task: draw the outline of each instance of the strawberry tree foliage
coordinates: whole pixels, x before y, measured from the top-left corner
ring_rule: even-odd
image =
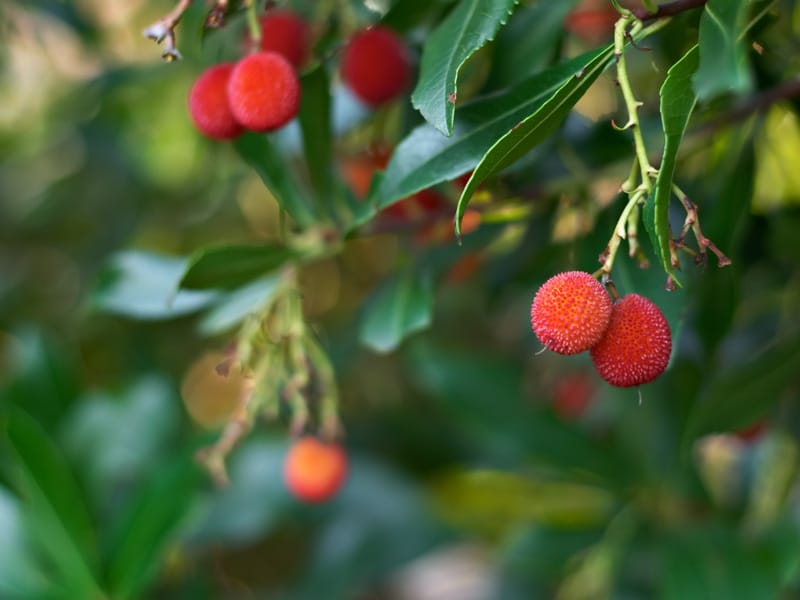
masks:
[[[0,170],[0,530],[0,598],[238,598],[245,589],[260,597],[313,598],[427,597],[430,574],[459,583],[458,598],[776,598],[800,594],[798,496],[800,443],[800,331],[798,327],[800,86],[797,46],[800,5],[794,0],[410,0],[142,2],[123,9],[100,3],[12,2],[1,10],[8,20],[0,140],[9,157]],[[556,273],[589,272],[614,297],[643,296],[663,313],[672,336],[664,373],[639,388],[611,387],[593,371],[589,353],[561,356],[542,348],[528,320],[535,291]],[[287,10],[308,48],[291,47],[301,92],[289,123],[268,134],[234,127],[229,140],[205,138],[193,125],[186,97],[197,78],[214,64],[236,63],[261,47],[263,18]],[[285,487],[284,460],[293,441],[307,435],[337,444],[347,453],[347,477],[324,504],[305,505]],[[387,100],[365,103],[347,83],[350,77],[385,77],[388,62],[412,73],[406,86]],[[339,66],[350,39],[367,28],[381,28],[397,55],[360,57],[346,79]],[[209,404],[225,423],[209,430],[188,417]],[[194,363],[212,354],[219,362],[186,384]],[[230,101],[225,85],[211,91],[216,102]],[[637,358],[631,341],[613,356]],[[242,385],[217,385],[235,372]]]

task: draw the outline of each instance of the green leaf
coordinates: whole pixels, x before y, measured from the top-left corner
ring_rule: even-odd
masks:
[[[746,21],[750,0],[710,0],[706,4],[700,20],[699,33],[699,67],[693,78],[694,89],[700,101],[707,101],[725,92],[740,93],[749,91],[752,85],[752,76],[748,66],[744,34],[747,25]]]
[[[30,546],[25,525],[24,511],[20,501],[6,489],[0,485],[0,530],[3,534],[0,538],[0,597],[12,600],[23,599],[49,598],[53,597],[46,571],[38,562]]]
[[[128,490],[161,464],[165,451],[176,438],[183,418],[181,403],[176,394],[174,382],[153,375],[140,377],[119,394],[92,392],[82,397],[60,428],[60,439],[64,452],[72,463],[81,465],[81,479],[94,507],[111,512],[120,506],[118,496],[120,489]]]
[[[169,465],[158,468],[149,482],[141,490],[130,506],[113,549],[113,555],[109,571],[112,594],[113,598],[139,598],[147,587],[158,575],[170,542],[176,537],[179,528],[194,498],[193,493],[200,482],[201,472],[190,454],[179,458]]]
[[[331,169],[332,143],[331,139],[330,84],[325,66],[321,64],[301,77],[302,97],[298,116],[303,139],[304,155],[310,179],[317,197],[321,200],[330,196],[332,174]]]
[[[19,493],[25,502],[24,507],[29,516],[28,522],[33,542],[40,553],[47,557],[53,568],[53,576],[67,596],[78,598],[96,598],[102,596],[92,568],[93,561],[90,557],[95,547],[94,534],[82,495],[72,475],[55,446],[40,425],[21,410],[15,409],[9,415],[6,432],[12,458],[12,478]]]
[[[470,56],[494,36],[501,25],[505,23],[516,4],[516,0],[461,0],[457,7],[443,20],[426,41],[422,55],[419,80],[411,98],[413,104],[428,122],[445,135],[452,135],[455,108],[458,71]]]
[[[696,103],[696,98],[691,86],[691,79],[698,65],[698,46],[696,45],[668,70],[667,76],[660,90],[660,110],[664,133],[664,150],[652,196],[646,200],[643,212],[643,219],[654,249],[665,272],[671,275],[678,282],[670,258],[670,245],[672,234],[669,223],[669,203],[672,193],[672,185],[678,151],[686,128]]]
[[[260,245],[230,245],[210,247],[199,250],[191,256],[179,284],[181,289],[235,288],[276,270],[287,261],[297,257],[297,252],[285,246],[275,243]]]
[[[695,406],[687,426],[687,443],[702,433],[733,431],[750,424],[765,416],[780,399],[782,392],[793,379],[800,368],[800,339],[796,338],[775,346],[761,353],[750,362],[731,369],[712,381],[703,397]]]
[[[274,148],[267,135],[248,132],[236,139],[233,143],[234,147],[247,164],[253,168],[276,199],[283,210],[301,227],[312,225],[316,220],[310,203],[292,174],[290,166],[281,154]]]
[[[273,274],[257,280],[225,295],[216,306],[209,311],[200,322],[199,328],[202,333],[208,335],[219,334],[236,326],[248,316],[259,312],[271,301],[280,284],[281,278],[279,274]]]
[[[430,325],[432,317],[433,291],[433,280],[428,272],[410,272],[390,279],[381,286],[369,301],[359,331],[359,338],[363,344],[380,353],[390,352],[399,346],[402,341],[411,334]]]
[[[79,396],[79,369],[76,363],[76,357],[69,352],[62,341],[57,341],[47,332],[31,327],[18,327],[11,330],[13,342],[2,352],[0,386],[0,407],[15,405],[22,408],[46,429],[55,428],[68,410]]]
[[[779,570],[778,549],[773,541],[770,545],[762,539],[740,535],[735,528],[712,522],[673,532],[663,539],[661,551],[664,555],[664,567],[669,576],[662,579],[660,597],[666,600],[681,600],[691,598],[724,598],[732,600],[748,600],[756,598],[780,598],[781,576]]]
[[[92,303],[98,310],[143,320],[157,320],[174,318],[195,312],[205,307],[216,298],[216,293],[211,291],[199,291],[179,290],[179,283],[188,263],[188,259],[141,251],[131,250],[118,253],[112,257],[103,273],[99,277],[98,284],[92,295]]]
[[[380,209],[423,189],[442,182],[451,180],[473,168],[496,140],[528,115],[533,113],[567,81],[571,79],[595,57],[607,54],[607,49],[591,52],[569,60],[527,79],[504,92],[475,100],[459,108],[452,137],[445,137],[429,124],[418,126],[397,146],[376,191],[377,198],[371,201]],[[375,196],[371,194],[365,202],[370,202]]]
[[[540,71],[547,66],[556,54],[559,41],[564,35],[564,20],[578,0],[560,0],[556,2],[539,1],[525,4],[516,11],[513,18],[498,34],[492,49],[493,55],[502,58],[493,62],[489,85],[493,88],[498,88],[513,84]]]
[[[590,56],[587,62],[552,93],[547,100],[522,120],[516,123],[495,142],[481,159],[463,190],[457,206],[455,223],[457,236],[460,236],[460,226],[463,215],[469,200],[477,186],[487,178],[515,162],[548,136],[566,117],[572,108],[610,63],[613,53],[613,45],[609,45]]]

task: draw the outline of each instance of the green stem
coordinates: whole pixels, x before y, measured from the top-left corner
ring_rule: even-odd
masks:
[[[256,52],[260,49],[262,33],[258,17],[257,0],[247,0],[246,21],[251,40],[252,40],[252,51]]]
[[[617,61],[617,78],[628,113],[628,121],[624,128],[631,128],[634,140],[635,152],[640,171],[641,183],[648,194],[652,189],[652,183],[651,178],[655,170],[649,163],[647,152],[639,120],[638,109],[643,104],[635,98],[630,82],[627,70],[627,64],[624,52],[626,35],[633,37],[641,31],[643,24],[630,14],[621,18],[616,22],[614,37],[615,54]],[[626,34],[628,27],[633,23],[630,33]]]
[[[645,194],[644,190],[640,189],[631,195],[616,224],[612,235],[607,246],[603,265],[595,274],[596,277],[602,275],[610,276],[618,249],[622,240],[626,237],[626,226],[629,216],[634,209]]]

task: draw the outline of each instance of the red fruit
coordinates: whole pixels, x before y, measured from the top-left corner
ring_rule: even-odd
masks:
[[[231,72],[227,87],[227,95],[231,110],[236,120],[248,129],[259,132],[266,132],[280,128],[294,118],[298,112],[300,100],[300,84],[293,67],[282,55],[272,52],[263,52],[247,56],[239,61]]]
[[[577,271],[559,273],[546,281],[536,293],[531,306],[531,322],[533,330],[540,341],[546,348],[556,353],[568,355],[577,354],[587,350],[593,346],[600,340],[608,325],[611,313],[611,300],[603,286],[589,273]]]
[[[637,294],[627,294],[614,303],[608,328],[599,343],[592,348],[590,353],[595,367],[602,378],[612,385],[620,387],[638,386],[653,381],[665,370],[669,361],[672,347],[671,335],[668,323],[661,310],[650,300]]]
[[[401,39],[391,30],[383,26],[377,25],[356,33],[349,41],[344,50],[341,61],[341,74],[344,81],[359,99],[371,106],[377,106],[398,97],[408,86],[411,75],[411,65],[406,46]]]
[[[226,88],[232,71],[234,67],[234,63],[222,63],[211,67],[200,75],[191,88],[188,99],[189,111],[191,117],[198,130],[209,138],[221,140],[232,139],[240,135],[243,131],[243,127],[236,120],[231,111],[228,101]]]
[[[263,15],[260,21],[262,38],[261,36],[260,49],[265,52],[274,52],[283,56],[297,69],[301,67],[307,58],[310,38],[310,33],[308,25],[305,20],[291,10],[276,10]]]
[[[572,373],[559,380],[554,389],[553,406],[554,410],[565,420],[575,420],[583,414],[591,402],[594,391],[594,383],[591,377],[583,373]]]
[[[323,502],[332,497],[340,488],[347,473],[347,458],[343,449],[338,444],[329,444],[313,437],[303,437],[294,442],[287,455],[284,464],[284,478],[286,486],[293,495],[302,501],[314,503]]]
[[[609,3],[605,0],[585,0],[567,14],[564,23],[565,30],[589,43],[597,44],[611,37],[613,33],[614,24],[620,18],[620,13]]]
[[[739,439],[746,443],[754,443],[763,437],[767,429],[767,424],[763,421],[758,421],[744,428],[738,430],[733,433]]]

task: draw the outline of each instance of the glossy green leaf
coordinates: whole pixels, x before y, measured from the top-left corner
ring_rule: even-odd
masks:
[[[331,167],[332,146],[331,129],[331,100],[329,79],[324,64],[319,65],[301,77],[302,93],[301,102],[298,116],[303,140],[304,155],[310,179],[318,199],[322,200],[330,197],[332,176]]]
[[[281,280],[280,274],[272,274],[252,282],[223,296],[219,301],[202,319],[199,324],[199,330],[206,335],[215,335],[235,327],[250,315],[258,313],[270,302],[278,288]]]
[[[747,60],[747,47],[742,35],[746,28],[746,23],[750,0],[710,0],[706,4],[700,20],[699,41],[699,66],[692,80],[698,99],[705,102],[725,92],[740,93],[748,91],[752,85],[752,79]]]
[[[470,198],[479,184],[492,175],[511,165],[544,139],[564,120],[572,108],[609,64],[613,56],[613,45],[609,45],[590,56],[581,68],[575,72],[547,98],[545,102],[520,121],[516,123],[491,146],[475,168],[459,199],[456,214],[456,233],[460,236],[461,219]]]
[[[691,78],[697,68],[698,62],[698,46],[694,46],[677,62],[668,71],[667,76],[660,90],[660,110],[664,133],[664,149],[652,196],[646,200],[643,212],[644,223],[654,249],[663,268],[678,283],[670,258],[670,243],[673,237],[669,222],[669,204],[672,193],[672,184],[675,171],[677,155],[686,128],[696,103],[696,99],[691,84]]]
[[[496,140],[528,115],[532,114],[566,82],[570,80],[595,57],[606,54],[606,49],[588,53],[562,63],[525,80],[504,92],[475,100],[459,108],[452,137],[447,137],[428,124],[417,127],[397,146],[374,196],[370,196],[377,208],[383,208],[422,189],[453,179],[474,167]]]
[[[293,175],[292,169],[284,157],[274,147],[267,135],[248,132],[236,139],[233,144],[240,156],[253,168],[276,199],[283,210],[300,226],[307,226],[314,223],[315,217],[312,206]]]
[[[563,26],[567,14],[577,4],[578,0],[560,0],[556,2],[542,0],[532,3],[525,3],[517,9],[509,23],[500,30],[493,45],[492,55],[502,58],[493,61],[490,82],[493,88],[514,84],[542,70],[556,55],[558,43],[565,34]]]
[[[800,339],[791,339],[768,349],[754,357],[752,361],[735,367],[723,373],[712,381],[703,397],[697,403],[687,426],[687,442],[704,433],[734,431],[755,422],[766,415],[781,398],[781,393],[794,379],[800,368]]]
[[[458,71],[471,55],[494,37],[497,31],[507,20],[513,10],[517,0],[461,0],[457,7],[441,22],[426,41],[422,55],[419,80],[411,98],[413,104],[428,122],[445,135],[452,135],[457,89]]]
[[[261,245],[230,245],[210,247],[199,250],[191,256],[179,284],[181,289],[235,288],[251,282],[278,269],[287,261],[297,257],[297,252],[283,245],[273,243]]]
[[[204,475],[191,454],[187,453],[166,466],[161,465],[147,484],[143,486],[129,507],[112,550],[113,554],[109,570],[109,584],[114,598],[139,598],[147,587],[158,575],[170,542],[176,539],[183,518],[191,506],[196,490]]]
[[[92,598],[101,596],[93,571],[95,541],[90,519],[81,493],[68,467],[57,449],[40,425],[20,410],[14,410],[9,415],[6,434],[11,453],[13,481],[24,501],[24,506],[29,518],[31,538],[38,551],[47,557],[53,568],[53,576],[64,593],[76,598]]]
[[[413,333],[428,327],[431,323],[433,307],[433,281],[429,273],[408,272],[390,279],[381,286],[369,300],[359,330],[359,338],[364,345],[379,353],[387,353],[397,348],[404,339]]]
[[[113,256],[105,270],[100,276],[98,285],[92,296],[93,305],[99,310],[137,319],[157,320],[174,318],[195,312],[209,305],[216,298],[216,293],[212,291],[179,290],[179,283],[188,263],[188,259],[141,251],[131,250],[120,252]]]

